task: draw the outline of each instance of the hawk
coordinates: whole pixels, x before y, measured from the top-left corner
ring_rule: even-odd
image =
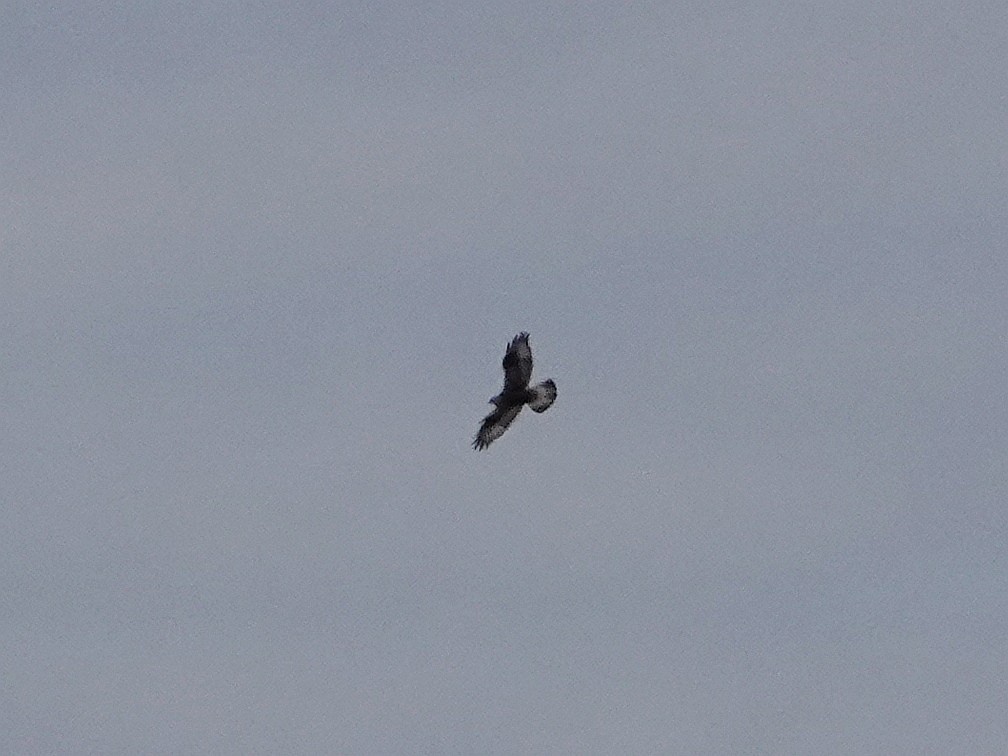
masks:
[[[475,451],[484,449],[501,436],[527,403],[534,412],[541,413],[551,406],[557,395],[556,386],[552,378],[529,387],[533,364],[528,332],[523,332],[513,338],[508,346],[503,361],[503,368],[505,375],[504,388],[499,394],[489,400],[496,408],[484,418],[473,444]]]

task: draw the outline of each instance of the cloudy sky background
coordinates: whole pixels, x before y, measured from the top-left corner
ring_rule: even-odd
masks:
[[[1008,358],[1008,94],[1008,20],[1000,3],[868,2],[834,3],[676,3],[263,3],[9,4],[0,31],[0,428],[0,748],[3,752],[330,753],[654,752],[981,753],[1008,749]],[[519,330],[531,331],[538,378],[554,377],[560,397],[546,415],[525,414],[484,454],[473,453],[470,440],[500,383],[503,346]]]

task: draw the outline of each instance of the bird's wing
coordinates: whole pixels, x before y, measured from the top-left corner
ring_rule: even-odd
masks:
[[[521,404],[496,409],[484,418],[473,444],[473,448],[477,450],[485,449],[491,443],[502,435],[511,423],[517,416],[522,408]]]
[[[508,346],[503,361],[503,367],[505,374],[505,383],[504,388],[505,392],[523,389],[527,386],[531,376],[533,363],[531,350],[528,341],[530,335],[526,332],[522,332],[513,339]]]

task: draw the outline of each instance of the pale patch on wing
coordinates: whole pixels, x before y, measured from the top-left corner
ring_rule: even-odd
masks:
[[[521,410],[521,406],[519,405],[500,410],[496,410],[488,415],[483,422],[474,441],[473,447],[477,450],[482,450],[502,435]]]
[[[535,397],[529,401],[529,407],[537,413],[541,413],[550,407],[555,400],[557,395],[556,386],[551,378],[538,384],[531,389],[535,392]]]

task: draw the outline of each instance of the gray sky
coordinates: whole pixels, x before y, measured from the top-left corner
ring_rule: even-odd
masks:
[[[1008,750],[1008,358],[1008,95],[1008,23],[1002,3],[856,2],[839,3],[395,3],[199,4],[16,4],[0,26],[0,244],[0,504],[0,751],[14,753],[993,753]],[[484,454],[473,453],[470,440],[500,383],[503,346],[520,329],[531,331],[538,378],[554,377],[560,397],[545,415],[526,413]]]

